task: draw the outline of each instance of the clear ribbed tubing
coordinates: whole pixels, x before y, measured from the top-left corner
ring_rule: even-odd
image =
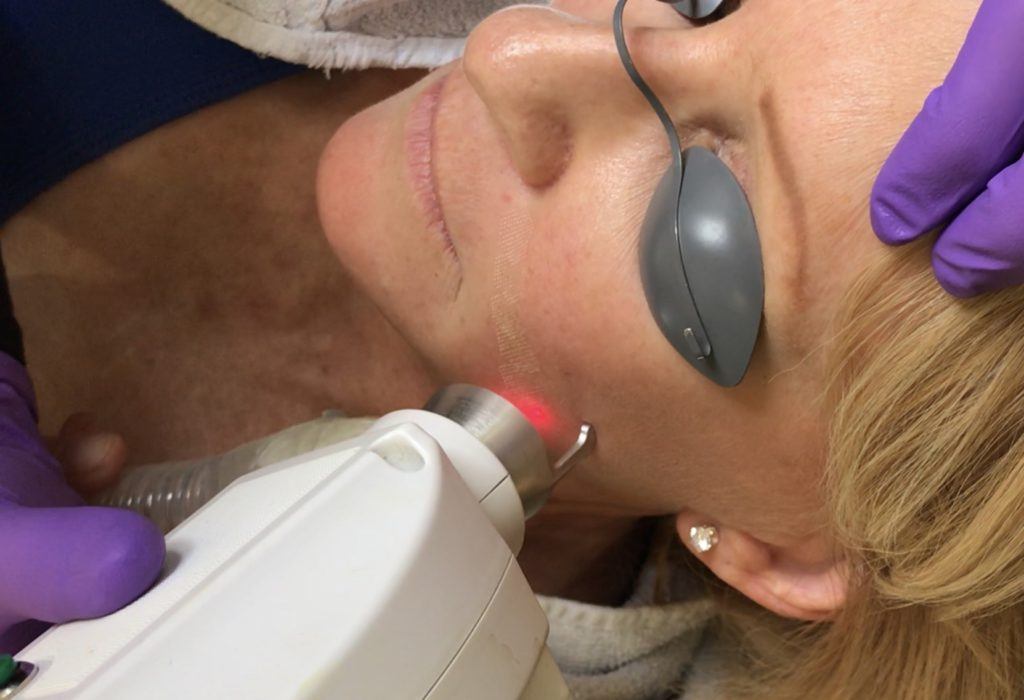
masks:
[[[236,479],[257,469],[355,437],[365,431],[376,420],[371,418],[347,418],[335,413],[328,413],[318,419],[294,426],[273,435],[241,446],[223,454],[204,458],[137,467],[128,472],[115,487],[102,494],[98,504],[132,509],[151,519],[166,533],[182,522]]]

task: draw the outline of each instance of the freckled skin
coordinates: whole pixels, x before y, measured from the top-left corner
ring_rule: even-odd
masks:
[[[4,257],[40,403],[43,432],[53,434],[70,413],[85,410],[95,414],[99,425],[125,435],[132,464],[213,454],[339,407],[355,415],[379,413],[398,405],[418,405],[429,395],[438,382],[370,300],[357,292],[325,242],[317,217],[314,184],[317,159],[341,119],[413,82],[422,72],[369,71],[326,81],[317,73],[280,81],[171,123],[107,155],[57,185],[3,226]]]
[[[494,299],[514,299],[517,329],[539,361],[539,370],[511,380],[544,397],[565,418],[564,445],[583,419],[598,425],[601,449],[561,487],[552,509],[651,516],[691,508],[777,543],[821,526],[817,488],[827,420],[818,401],[823,385],[823,340],[842,291],[881,247],[870,233],[866,203],[873,175],[932,85],[940,82],[973,15],[975,2],[937,12],[933,1],[850,3],[813,0],[794,13],[784,0],[753,0],[723,21],[695,29],[663,4],[633,0],[626,22],[648,28],[629,37],[636,62],[679,125],[682,141],[715,147],[740,177],[755,212],[766,265],[765,326],[748,375],[740,387],[723,391],[693,372],[662,338],[646,306],[637,266],[637,234],[653,189],[669,157],[659,123],[620,66],[609,26],[613,2],[553,2],[553,8],[521,7],[494,14],[470,35],[463,60],[440,71],[447,76],[435,127],[435,170],[447,222],[461,257],[461,292],[446,300],[426,275],[386,258],[405,273],[402,289],[380,285],[378,268],[360,264],[380,251],[376,230],[402,230],[406,246],[423,246],[415,211],[393,206],[382,221],[383,202],[403,199],[405,185],[388,169],[362,180],[358,194],[345,194],[348,184],[364,176],[358,164],[383,148],[388,162],[401,162],[401,143],[389,138],[415,98],[437,75],[348,121],[333,138],[320,169],[321,208],[328,239],[357,281],[442,375],[487,384],[495,381],[495,320],[507,314]],[[514,275],[500,267],[504,223],[518,217],[530,222]]]
[[[598,426],[599,451],[561,484],[545,514],[533,521],[523,564],[538,591],[605,600],[616,584],[597,575],[618,551],[608,544],[635,537],[638,516],[697,509],[710,519],[780,544],[820,526],[819,476],[826,416],[820,414],[821,348],[837,300],[854,275],[880,248],[870,233],[866,202],[874,173],[955,54],[978,3],[805,0],[795,13],[789,0],[751,0],[721,23],[693,29],[662,2],[631,0],[627,17],[635,61],[678,124],[682,141],[715,147],[745,185],[761,234],[766,276],[765,323],[749,375],[740,387],[725,391],[703,380],[668,346],[647,309],[637,267],[637,236],[651,193],[669,161],[661,125],[621,69],[610,29],[612,0],[555,0],[553,8],[521,7],[496,14],[474,30],[462,61],[431,75],[374,71],[323,78],[317,73],[283,80],[162,127],[83,168],[4,225],[4,253],[48,432],[75,410],[92,410],[103,426],[125,433],[135,463],[214,453],[337,406],[355,415],[420,404],[439,384],[458,380],[509,388],[540,398],[555,412],[552,448],[569,445],[581,419]],[[403,128],[412,100],[442,74],[448,74],[434,135],[441,200],[460,258],[461,272],[425,228],[404,180]]]

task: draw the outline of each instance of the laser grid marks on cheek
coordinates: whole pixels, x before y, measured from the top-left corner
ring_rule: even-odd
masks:
[[[525,254],[532,226],[531,218],[523,212],[504,216],[498,227],[498,248],[496,258],[495,284],[490,297],[489,306],[499,354],[498,374],[502,385],[502,395],[520,409],[541,432],[556,431],[558,422],[545,399],[548,389],[539,359],[527,338],[519,315],[522,299]],[[554,435],[542,435],[546,442]]]
[[[519,317],[522,289],[523,264],[531,221],[524,212],[503,217],[498,228],[498,251],[496,259],[495,285],[490,296],[490,311],[495,330],[499,354],[499,376],[506,389],[513,392],[533,384],[532,380],[538,380],[541,376],[539,360],[526,339]]]

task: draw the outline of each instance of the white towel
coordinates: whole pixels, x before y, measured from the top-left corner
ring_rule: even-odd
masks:
[[[358,69],[374,66],[394,68],[431,68],[453,60],[461,54],[465,38],[471,29],[486,16],[503,7],[517,3],[512,0],[164,0],[187,18],[215,34],[260,54],[316,68]],[[536,0],[531,4],[546,4],[546,0]]]

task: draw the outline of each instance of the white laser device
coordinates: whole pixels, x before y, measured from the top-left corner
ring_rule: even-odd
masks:
[[[438,393],[425,410],[403,410],[386,415],[359,437],[254,471],[233,482],[168,534],[165,570],[153,588],[130,606],[104,618],[55,626],[19,654],[21,682],[2,691],[19,700],[114,699],[148,700],[183,699],[338,698],[348,700],[562,700],[570,695],[546,647],[548,623],[515,558],[523,541],[525,518],[537,510],[571,461],[564,458],[551,469],[540,437],[524,417],[505,400],[485,390],[460,384]],[[589,426],[584,426],[577,448],[586,446]]]

